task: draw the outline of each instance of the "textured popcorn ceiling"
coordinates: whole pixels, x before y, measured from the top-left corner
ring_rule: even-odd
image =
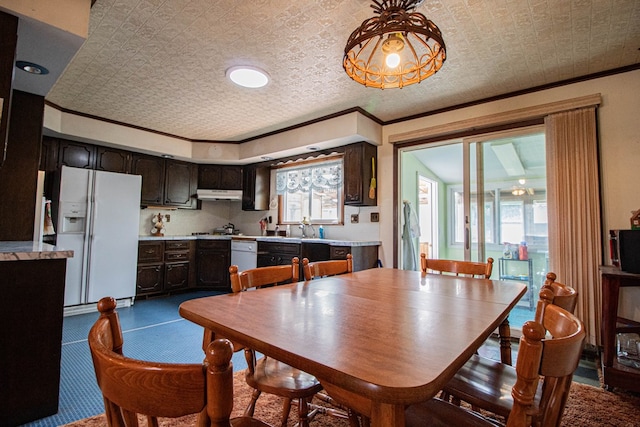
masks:
[[[195,140],[238,141],[358,106],[385,121],[624,66],[640,63],[640,0],[426,0],[418,9],[441,28],[447,48],[447,59],[441,71],[416,86],[383,90],[363,87],[350,79],[342,69],[343,48],[350,33],[364,20],[374,15],[370,0],[97,0],[91,11],[90,36],[46,98],[62,108]],[[267,87],[255,90],[237,87],[225,78],[225,70],[234,65],[253,65],[265,69],[273,79]]]

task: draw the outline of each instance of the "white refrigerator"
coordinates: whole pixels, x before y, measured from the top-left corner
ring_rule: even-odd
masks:
[[[57,226],[57,247],[74,250],[74,257],[69,259],[67,263],[64,306],[71,306],[98,302],[104,295],[120,299],[135,297],[136,288],[137,254],[139,227],[141,187],[141,176],[74,168],[63,166],[61,171]]]

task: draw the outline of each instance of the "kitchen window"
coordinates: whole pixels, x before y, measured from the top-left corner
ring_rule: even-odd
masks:
[[[276,190],[279,197],[279,224],[299,224],[305,219],[313,224],[339,224],[343,222],[343,157],[326,159],[309,162],[299,165],[283,167],[276,171]]]

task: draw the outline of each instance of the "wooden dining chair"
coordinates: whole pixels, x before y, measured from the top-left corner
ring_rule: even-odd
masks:
[[[537,303],[541,309],[542,323],[527,321],[524,325],[515,368],[500,363],[500,367],[505,370],[513,370],[516,374],[510,377],[513,382],[498,384],[499,377],[485,376],[485,388],[500,389],[504,391],[499,398],[503,401],[495,401],[493,406],[484,409],[507,418],[507,427],[544,426],[559,426],[566,402],[574,373],[578,365],[584,344],[586,334],[582,323],[576,316],[560,307],[541,300]],[[434,399],[411,406],[405,411],[406,426],[496,426],[495,422],[473,412],[440,399]],[[470,402],[479,406],[481,402],[472,396],[468,396]]]
[[[276,395],[284,398],[282,417],[282,427],[286,427],[292,401],[298,401],[299,426],[307,427],[310,419],[317,413],[309,410],[309,402],[322,388],[318,380],[313,376],[270,357],[264,356],[257,358],[256,352],[249,348],[244,348],[248,366],[245,377],[247,384],[254,389],[250,403],[245,412],[245,416],[253,416],[256,403],[262,392]],[[297,282],[299,277],[299,259],[295,257],[290,265],[260,267],[239,272],[237,266],[233,265],[229,268],[232,289],[234,293],[258,289],[263,287],[291,282]]]
[[[552,300],[547,302],[559,306],[572,313],[574,313],[577,302],[578,293],[574,288],[556,281],[557,277],[555,273],[551,272],[546,274],[546,279],[541,289],[548,288],[552,291]],[[547,292],[544,296],[541,292],[539,298],[545,298],[545,295],[549,297]]]
[[[233,349],[229,340],[218,339],[208,345],[204,364],[165,363],[146,361],[130,358],[123,355],[123,336],[116,307],[116,301],[110,297],[104,297],[98,303],[99,317],[90,330],[88,340],[98,385],[102,392],[108,426],[117,427],[138,427],[138,414],[146,417],[148,426],[158,427],[158,417],[175,418],[191,414],[198,414],[197,426],[222,425],[268,427],[264,422],[245,416],[229,420],[233,405],[233,376],[231,360]]]
[[[347,273],[351,273],[353,270],[353,261],[351,253],[347,255],[345,260],[334,260],[311,262],[306,258],[303,258],[302,262],[303,266],[304,280],[311,280],[318,277],[325,277]]]
[[[486,263],[459,260],[439,259],[431,259],[427,258],[425,253],[420,253],[421,263],[421,269],[423,273],[442,274],[451,274],[456,276],[471,277],[489,279],[492,273],[494,259],[489,257]],[[509,322],[507,317],[500,325],[498,330],[501,358],[502,363],[512,364],[511,345],[511,334]]]
[[[443,274],[453,274],[457,276],[474,277],[489,279],[491,275],[494,261],[493,258],[488,258],[486,263],[459,260],[439,259],[431,259],[427,258],[425,253],[421,253],[421,270],[426,273]]]
[[[513,405],[512,388],[518,377],[517,368],[483,357],[474,355],[454,376],[443,389],[443,396],[451,395],[456,403],[461,400],[471,404],[474,409],[483,409],[508,418]],[[562,367],[560,364],[565,356],[561,352],[558,356],[559,367],[555,370],[541,370],[540,375],[549,376],[549,383],[546,379],[536,393],[536,401],[543,402],[549,397],[549,391],[544,388],[549,388],[559,397],[568,392],[573,372],[566,366]],[[553,337],[554,328],[548,325],[547,313],[558,308],[571,314],[570,312],[559,306],[554,304],[554,287],[547,282],[542,287],[535,317],[536,322],[543,324]],[[540,419],[545,415],[539,410],[535,418]],[[580,357],[580,353],[578,353],[575,360],[575,369]],[[553,353],[549,353],[544,360],[549,360]],[[569,292],[565,288],[563,292]],[[569,305],[575,307],[575,303]],[[523,350],[521,346],[519,352]]]

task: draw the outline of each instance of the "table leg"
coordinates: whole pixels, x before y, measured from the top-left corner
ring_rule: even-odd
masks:
[[[396,405],[376,402],[372,402],[372,408],[370,427],[391,427],[393,426],[400,427],[405,427],[405,417],[404,413],[405,409],[404,405]]]

